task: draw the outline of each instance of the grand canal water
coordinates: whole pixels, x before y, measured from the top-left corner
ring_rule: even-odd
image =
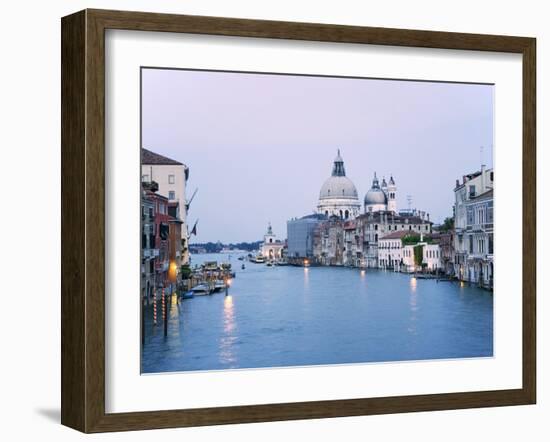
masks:
[[[142,373],[178,371],[270,367],[475,357],[488,357],[493,355],[493,294],[477,287],[456,283],[412,279],[409,275],[369,269],[363,274],[357,269],[333,267],[273,267],[245,262],[246,269],[242,270],[238,255],[232,254],[231,262],[237,274],[226,297],[223,292],[182,301],[178,304],[173,300],[169,306],[168,336],[164,338],[162,320],[154,327],[152,307],[145,307],[145,343],[142,349]],[[214,260],[227,263],[229,255],[205,255],[193,256],[193,264]]]

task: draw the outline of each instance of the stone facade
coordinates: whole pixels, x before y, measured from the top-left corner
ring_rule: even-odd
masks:
[[[454,191],[455,195],[454,240],[454,274],[459,280],[475,283],[491,289],[493,285],[493,201],[494,173],[492,169],[486,169],[483,165],[480,171],[463,176],[462,183],[457,181]]]

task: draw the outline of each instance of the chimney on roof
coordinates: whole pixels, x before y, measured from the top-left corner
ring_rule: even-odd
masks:
[[[428,212],[427,214],[427,219],[428,223],[430,221],[430,217]]]

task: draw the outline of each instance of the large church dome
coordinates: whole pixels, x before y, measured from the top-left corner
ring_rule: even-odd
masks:
[[[319,197],[320,199],[333,198],[358,198],[358,194],[354,184],[348,177],[344,176],[330,176],[324,183],[321,188]]]
[[[328,216],[335,215],[345,219],[354,217],[358,215],[360,207],[357,190],[352,181],[346,176],[345,172],[344,163],[339,150],[335,159],[331,176],[322,185],[319,196],[318,211]]]

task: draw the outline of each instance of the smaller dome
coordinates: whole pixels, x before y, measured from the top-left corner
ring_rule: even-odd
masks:
[[[364,204],[366,205],[381,204],[387,204],[387,197],[385,193],[379,188],[371,188],[367,193],[365,196],[364,200]]]
[[[364,201],[365,206],[370,205],[383,204],[387,204],[387,195],[380,187],[378,179],[375,172],[371,189],[367,193],[365,196]],[[385,179],[382,183],[385,184]]]

